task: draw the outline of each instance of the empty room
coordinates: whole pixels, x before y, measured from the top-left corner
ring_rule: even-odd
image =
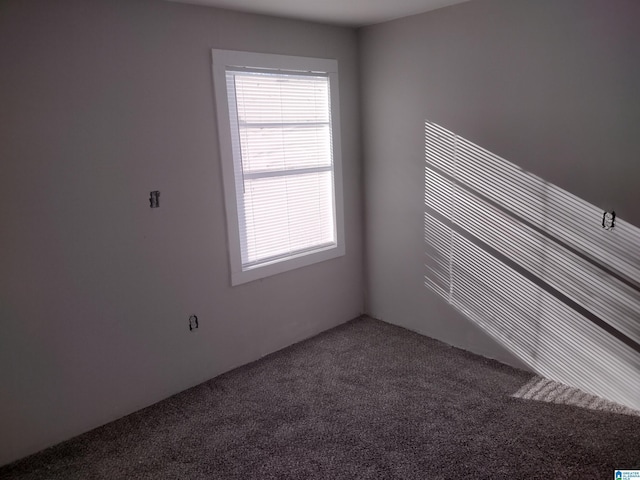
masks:
[[[640,1],[623,0],[0,0],[0,479],[533,479],[640,479],[640,189]]]

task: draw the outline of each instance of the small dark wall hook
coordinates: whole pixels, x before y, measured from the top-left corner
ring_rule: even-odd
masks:
[[[159,206],[159,201],[160,191],[151,191],[149,200],[150,202],[150,207],[153,208],[158,208]]]
[[[615,211],[610,211],[612,212],[605,211],[603,214],[602,223],[602,227],[607,230],[612,230],[615,226],[615,220],[616,216]]]

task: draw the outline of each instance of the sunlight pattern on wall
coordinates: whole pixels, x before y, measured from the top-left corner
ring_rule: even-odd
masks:
[[[640,408],[640,230],[617,217],[613,230],[602,229],[602,210],[431,122],[425,122],[425,238],[427,255],[425,285],[440,295],[541,375],[634,408]]]

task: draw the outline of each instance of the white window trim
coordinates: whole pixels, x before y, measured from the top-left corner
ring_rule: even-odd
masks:
[[[344,213],[341,144],[340,109],[338,87],[338,65],[336,60],[212,49],[213,83],[217,117],[227,222],[228,243],[231,273],[231,284],[234,286],[306,266],[341,256],[345,254],[344,228]],[[329,77],[332,118],[333,176],[336,242],[335,246],[314,249],[310,253],[306,252],[244,270],[242,266],[240,229],[236,191],[236,177],[226,81],[226,71],[228,67],[253,69],[280,70],[288,72],[322,72]]]

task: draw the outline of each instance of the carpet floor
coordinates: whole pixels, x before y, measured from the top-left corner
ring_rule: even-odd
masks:
[[[218,377],[133,414],[0,469],[2,479],[387,479],[613,479],[615,469],[640,469],[640,417],[603,410],[576,406],[545,400],[532,375],[380,321],[363,317]]]

